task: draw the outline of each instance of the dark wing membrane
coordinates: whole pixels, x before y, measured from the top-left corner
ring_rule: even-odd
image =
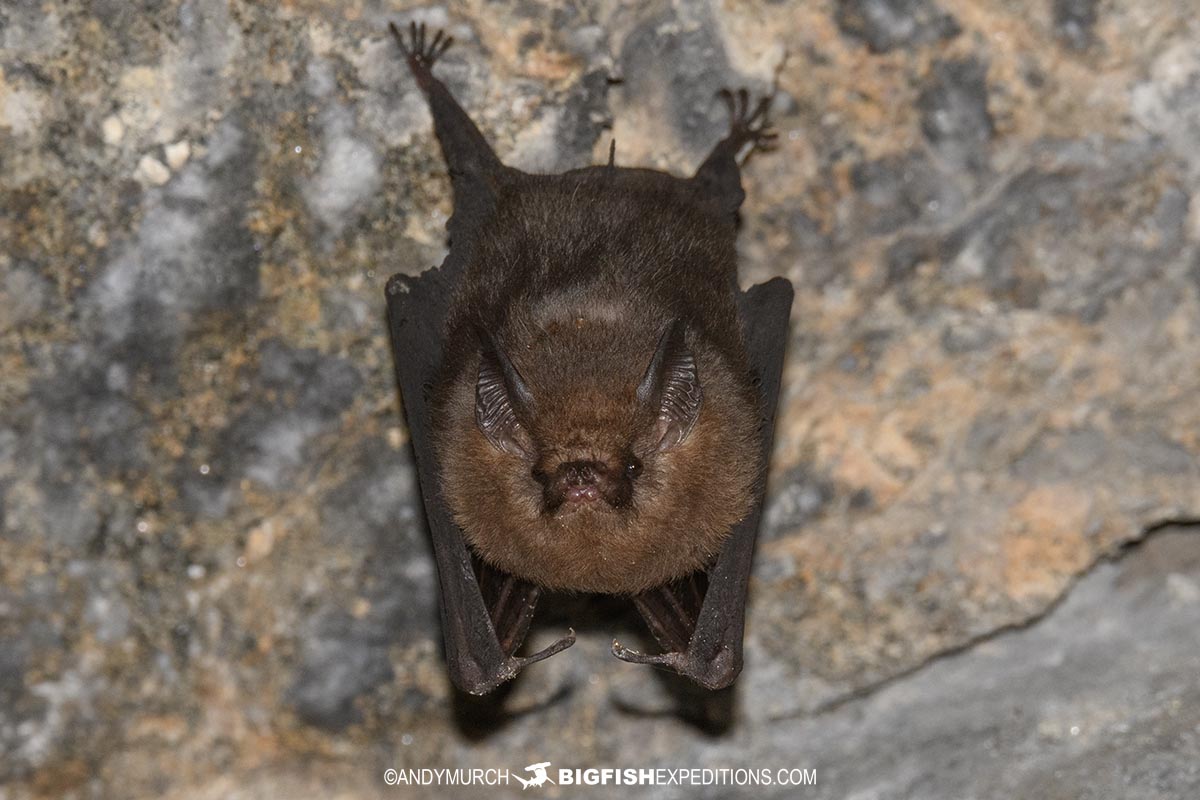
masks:
[[[635,605],[659,645],[667,652],[678,652],[686,649],[699,617],[708,583],[707,574],[703,572],[695,572],[670,584],[637,594],[632,598]]]
[[[452,183],[454,211],[448,225],[452,245],[457,244],[461,249],[468,246],[480,224],[489,216],[493,208],[498,187],[504,182],[520,173],[502,164],[478,128],[441,81],[432,74],[432,68],[453,41],[442,36],[440,31],[427,43],[424,23],[412,23],[407,37],[392,24],[391,29],[421,90],[427,99],[435,130]]]
[[[537,598],[537,591],[521,585],[491,597],[501,606],[489,610],[462,534],[448,512],[440,490],[427,395],[443,358],[443,336],[448,305],[455,286],[461,281],[466,254],[478,225],[491,213],[496,183],[507,173],[471,120],[430,69],[446,48],[446,40],[436,35],[427,46],[424,25],[413,24],[408,41],[393,27],[410,69],[429,102],[436,132],[453,181],[455,211],[450,225],[451,250],[442,266],[415,277],[399,274],[389,280],[386,290],[393,356],[415,458],[439,579],[441,598],[440,610],[450,675],[456,687],[473,694],[485,694],[515,676],[521,668],[567,648],[575,641],[572,633],[540,652],[522,659],[513,655],[528,627]],[[498,636],[495,620],[499,620],[504,641]]]
[[[766,476],[765,469],[756,487],[751,513],[735,526],[708,575],[708,585],[698,612],[689,621],[689,613],[694,604],[691,586],[670,585],[637,597],[634,602],[666,652],[656,655],[644,654],[613,643],[613,654],[626,661],[665,666],[712,690],[730,686],[741,671],[746,600],[753,555],[765,492]],[[750,361],[759,383],[761,410],[759,432],[763,464],[768,462],[771,449],[793,291],[786,279],[775,278],[738,295],[738,305]]]
[[[476,558],[475,569],[481,592],[501,648],[506,655],[512,656],[523,642],[531,624],[540,594],[540,587],[497,569]]]
[[[432,269],[415,278],[398,274],[389,281],[387,291],[392,348],[438,572],[441,597],[440,610],[448,664],[454,684],[470,694],[485,694],[514,677],[522,667],[561,651],[575,642],[573,632],[541,652],[521,659],[513,655],[528,627],[537,599],[537,590],[522,582],[503,592],[503,581],[489,575],[489,586],[499,583],[501,589],[488,589],[498,607],[488,608],[462,534],[448,512],[440,488],[427,395],[442,355],[442,324],[451,292],[446,277],[450,269]]]

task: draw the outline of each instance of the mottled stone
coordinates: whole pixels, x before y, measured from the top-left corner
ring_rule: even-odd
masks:
[[[1053,0],[1052,6],[1053,22],[1059,37],[1068,47],[1077,50],[1085,50],[1093,42],[1093,30],[1098,17],[1097,0]]]
[[[339,730],[363,718],[353,704],[355,698],[393,679],[394,675],[389,661],[386,647],[352,631],[352,621],[343,616],[329,619],[324,626],[335,629],[325,636],[318,629],[309,633],[304,646],[298,675],[288,693],[287,701],[305,722],[332,730]]]
[[[963,194],[923,153],[911,152],[856,164],[851,172],[851,182],[856,191],[859,205],[854,216],[861,224],[866,235],[888,234],[922,219],[932,222],[948,219],[962,209]]]
[[[930,0],[837,0],[836,21],[843,32],[865,41],[873,53],[883,53],[899,47],[909,47],[954,37],[962,31],[953,17],[940,9]]]
[[[258,354],[259,367],[250,384],[262,393],[246,405],[227,428],[220,433],[215,453],[216,474],[229,479],[245,476],[271,489],[280,489],[305,462],[306,448],[312,439],[333,427],[338,417],[354,400],[361,385],[361,379],[355,366],[343,358],[324,356],[314,349],[295,349],[275,338],[261,344]]]
[[[564,100],[560,114],[555,136],[554,150],[559,171],[590,164],[597,139],[603,129],[611,126],[608,109],[607,98],[610,76],[604,70],[597,70],[582,76],[575,91]]]
[[[728,62],[711,20],[701,6],[681,6],[660,16],[647,16],[626,36],[620,49],[619,67],[622,80],[619,106],[641,109],[634,113],[639,137],[667,136],[693,159],[701,158],[719,136],[727,119],[715,93],[729,84],[731,77]],[[628,124],[631,120],[625,117],[621,122]]]
[[[5,272],[0,290],[0,331],[7,331],[26,323],[35,322],[47,306],[50,284],[41,274],[28,266],[13,266]]]
[[[798,469],[775,480],[782,487],[772,493],[766,508],[761,536],[771,538],[799,528],[823,511],[833,493],[832,487],[811,475],[807,470]]]
[[[987,67],[976,59],[968,59],[935,62],[917,100],[917,107],[921,114],[921,130],[934,149],[955,166],[975,170],[985,169],[988,164],[987,148],[994,131],[994,124],[988,108]]]
[[[1196,49],[1197,37],[1193,36],[1165,46],[1162,51],[1153,54],[1149,67],[1149,78],[1133,87],[1129,99],[1129,106],[1139,123],[1151,131],[1160,135],[1190,167],[1193,178],[1198,167],[1194,143],[1200,132],[1200,54]]]

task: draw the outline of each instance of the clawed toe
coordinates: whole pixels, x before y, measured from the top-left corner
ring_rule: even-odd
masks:
[[[728,107],[730,116],[730,137],[745,142],[751,142],[756,150],[768,149],[777,141],[778,134],[772,130],[768,114],[774,95],[763,96],[751,108],[749,91],[743,87],[735,91],[723,87],[718,94]]]
[[[407,40],[394,23],[389,23],[389,28],[396,39],[400,47],[410,62],[429,68],[445,53],[454,41],[452,36],[445,35],[441,30],[436,31],[432,39],[427,44],[426,37],[426,24],[414,22],[410,22]]]
[[[681,669],[684,662],[684,655],[679,653],[647,654],[624,646],[614,639],[611,648],[612,654],[621,660],[630,663],[664,666],[677,670]]]

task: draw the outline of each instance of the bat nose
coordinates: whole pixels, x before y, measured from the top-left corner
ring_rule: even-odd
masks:
[[[575,461],[564,463],[561,467],[563,478],[567,486],[576,487],[594,486],[598,481],[600,475],[603,471],[603,465],[594,461]]]
[[[564,492],[564,498],[569,501],[592,501],[601,498],[601,493],[598,484],[604,468],[602,464],[592,461],[576,461],[565,463],[560,467]]]

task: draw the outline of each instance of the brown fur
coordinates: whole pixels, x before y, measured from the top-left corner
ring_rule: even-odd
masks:
[[[661,174],[622,169],[616,176],[587,171],[551,177],[532,177],[501,195],[495,220],[481,231],[470,255],[467,278],[449,313],[447,362],[433,397],[443,494],[474,552],[500,569],[548,588],[629,594],[658,586],[703,566],[713,559],[732,528],[750,509],[753,485],[762,472],[756,439],[757,411],[734,306],[733,225],[687,194],[685,183]],[[687,322],[687,341],[696,359],[704,399],[694,428],[678,447],[658,453],[654,433],[657,411],[639,404],[635,392],[666,322],[677,317]],[[536,399],[536,414],[520,422],[534,446],[531,456],[501,451],[476,426],[474,406],[481,345],[474,332],[481,326],[494,334]],[[626,506],[601,501],[547,511],[545,485],[534,474],[553,475],[563,462],[598,461],[612,481],[603,485],[616,493],[630,454],[642,461]]]

